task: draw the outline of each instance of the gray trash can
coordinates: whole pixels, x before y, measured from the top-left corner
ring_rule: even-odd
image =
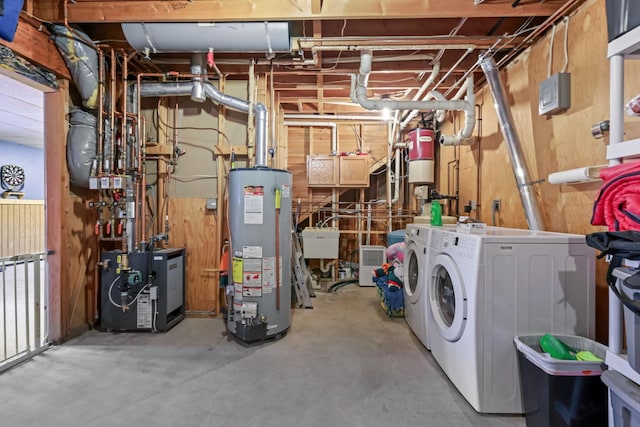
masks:
[[[518,363],[523,403],[527,427],[590,427],[607,426],[607,389],[599,378],[605,366],[603,362],[553,359],[549,354],[543,352],[539,342],[543,334],[518,336],[514,338],[518,354]],[[584,337],[553,334],[557,338],[578,351],[589,351],[604,360],[607,348],[603,345]]]
[[[625,323],[626,339],[628,358],[628,362],[631,367],[638,372],[640,372],[640,317],[625,305],[624,308],[624,319]],[[627,297],[635,302],[640,306],[640,285],[635,281],[631,282],[625,279],[621,284],[621,289]]]
[[[613,415],[614,427],[640,427],[640,386],[616,371],[609,370],[604,372],[601,377],[602,381],[608,386],[610,392]]]

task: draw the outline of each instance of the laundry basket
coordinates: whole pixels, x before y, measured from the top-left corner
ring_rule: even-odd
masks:
[[[522,395],[527,427],[595,427],[607,425],[607,387],[602,383],[600,376],[604,368],[604,363],[596,361],[563,360],[555,359],[541,349],[539,342],[543,334],[518,336],[514,338],[515,344],[518,351],[518,364],[522,391]],[[607,347],[587,338],[568,335],[553,335],[558,339],[578,351],[589,351],[604,360]]]

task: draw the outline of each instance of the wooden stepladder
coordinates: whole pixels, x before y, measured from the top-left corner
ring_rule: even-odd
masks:
[[[298,307],[313,308],[311,297],[315,295],[312,286],[310,273],[306,265],[299,240],[294,230],[292,230],[292,266],[294,281],[294,287],[297,299]]]

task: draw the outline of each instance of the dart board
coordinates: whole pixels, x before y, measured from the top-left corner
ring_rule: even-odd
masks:
[[[19,166],[10,164],[8,165],[3,165],[0,169],[0,184],[3,189],[9,191],[20,191],[24,186],[25,178],[25,174],[24,169]]]

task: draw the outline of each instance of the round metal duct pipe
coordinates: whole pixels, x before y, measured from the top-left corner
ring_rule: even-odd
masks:
[[[493,58],[489,56],[481,56],[479,60],[480,65],[486,77],[488,85],[494,101],[494,105],[510,159],[511,159],[513,171],[517,186],[519,190],[521,199],[528,225],[531,230],[544,230],[544,226],[542,216],[534,193],[531,188],[532,184],[522,150],[520,141],[514,126],[514,121],[506,99],[506,93],[496,64]]]
[[[220,52],[290,52],[290,43],[289,24],[285,22],[225,22],[223,23],[122,23],[122,30],[127,40],[132,47],[140,51],[148,49],[153,53],[174,52],[208,52],[210,48]]]

